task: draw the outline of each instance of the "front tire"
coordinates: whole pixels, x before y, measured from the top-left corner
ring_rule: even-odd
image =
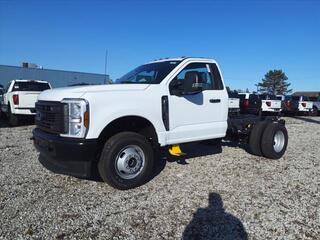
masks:
[[[108,139],[104,146],[98,165],[98,170],[102,179],[111,186],[117,189],[124,190],[134,188],[142,185],[147,181],[148,181],[152,173],[154,162],[154,154],[153,149],[149,141],[143,136],[134,132],[123,132],[115,135]]]
[[[277,159],[281,158],[284,154],[286,150],[288,142],[288,135],[287,130],[284,125],[277,123],[272,123],[268,124],[262,136],[261,145],[262,152],[264,157],[272,159]]]

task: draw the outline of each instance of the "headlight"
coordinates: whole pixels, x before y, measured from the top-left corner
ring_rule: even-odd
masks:
[[[66,129],[68,129],[68,133],[66,134],[61,134],[61,136],[68,137],[80,138],[84,138],[86,134],[89,127],[89,105],[87,101],[83,99],[63,99],[62,103],[64,103],[67,105],[65,113],[65,119]]]

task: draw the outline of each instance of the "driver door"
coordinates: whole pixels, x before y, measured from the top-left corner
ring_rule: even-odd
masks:
[[[215,64],[209,63],[190,63],[173,79],[169,85],[170,94],[169,97],[169,131],[167,137],[167,143],[170,144],[195,141],[206,139],[224,137],[226,132],[227,125],[228,99],[227,92],[224,90],[219,71]],[[184,91],[183,86],[184,86],[183,81],[194,82],[202,85],[202,90],[194,93]],[[177,85],[181,87],[176,91]],[[177,84],[177,82],[181,82],[181,84]]]

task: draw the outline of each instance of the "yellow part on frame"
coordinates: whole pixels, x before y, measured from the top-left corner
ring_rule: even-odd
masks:
[[[174,156],[181,156],[186,154],[182,152],[180,148],[180,145],[172,145],[169,149],[169,153]]]

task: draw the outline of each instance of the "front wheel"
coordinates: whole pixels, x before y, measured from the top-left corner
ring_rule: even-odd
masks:
[[[269,123],[266,128],[262,136],[261,145],[261,149],[264,157],[272,159],[277,159],[281,158],[284,154],[286,150],[288,142],[288,134],[286,129],[284,125],[277,123]]]
[[[152,173],[154,162],[154,154],[152,146],[144,136],[133,132],[123,132],[115,135],[108,139],[103,149],[98,165],[99,174],[103,180],[116,189],[124,190],[134,188],[142,185],[148,180]]]

